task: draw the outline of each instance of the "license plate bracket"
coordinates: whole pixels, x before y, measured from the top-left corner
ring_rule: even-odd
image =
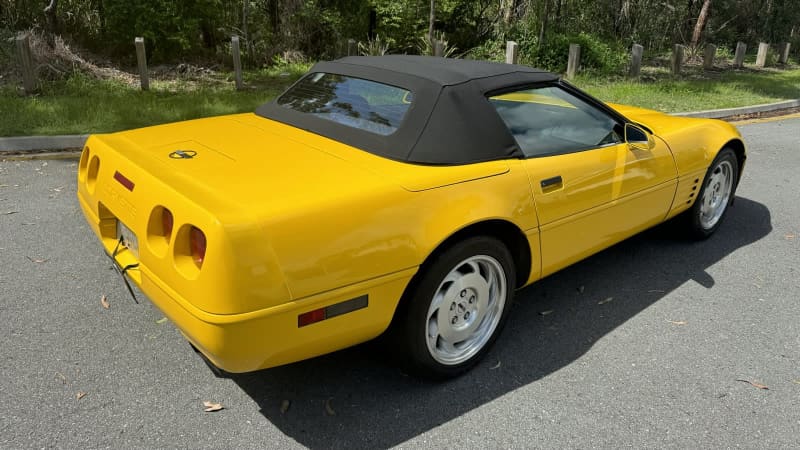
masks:
[[[121,221],[117,219],[117,239],[121,245],[131,252],[137,260],[139,257],[139,248],[138,239],[135,233]]]

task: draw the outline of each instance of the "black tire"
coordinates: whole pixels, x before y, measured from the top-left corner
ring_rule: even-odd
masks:
[[[514,261],[510,252],[500,240],[487,236],[476,236],[457,243],[437,254],[424,264],[404,295],[396,321],[393,340],[402,355],[405,368],[413,374],[427,378],[444,379],[460,375],[475,365],[488,351],[505,324],[516,286]],[[444,334],[453,334],[452,360],[446,359],[450,356],[444,346]],[[489,272],[496,275],[495,283],[487,282]],[[434,297],[438,294],[442,302],[435,303],[443,307],[434,306]],[[468,335],[469,339],[458,341],[460,334]],[[451,279],[445,282],[449,274]]]
[[[705,239],[712,235],[720,226],[735,196],[735,192],[739,179],[739,167],[738,160],[733,150],[729,148],[723,148],[717,155],[707,171],[697,198],[692,207],[685,214],[684,222],[686,225],[689,236],[695,239]],[[726,171],[731,172],[727,175],[730,183],[725,201],[718,204],[712,216],[704,207],[707,200],[707,194],[712,197],[719,188],[720,179]]]

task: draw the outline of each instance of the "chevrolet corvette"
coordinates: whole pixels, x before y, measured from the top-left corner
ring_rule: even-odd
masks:
[[[721,121],[675,117],[635,107],[603,103],[550,73],[520,65],[429,57],[396,55],[379,57],[350,57],[318,64],[274,100],[249,113],[200,119],[90,137],[82,153],[77,174],[79,203],[87,221],[125,282],[132,281],[175,325],[212,366],[231,373],[253,371],[302,360],[387,335],[404,366],[423,377],[446,378],[465,372],[486,354],[506,322],[515,291],[654,225],[670,220],[696,238],[707,238],[719,227],[734,198],[746,156],[744,142],[734,126]]]

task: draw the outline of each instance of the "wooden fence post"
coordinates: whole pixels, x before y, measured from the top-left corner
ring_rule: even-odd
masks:
[[[433,39],[433,44],[434,56],[441,57],[445,56],[444,55],[444,47],[443,42],[437,39]]]
[[[243,81],[241,60],[240,51],[240,40],[239,36],[235,35],[231,39],[231,44],[233,61],[235,76],[235,85],[237,90],[243,90]]]
[[[708,70],[713,69],[714,65],[716,52],[717,48],[714,44],[707,44],[705,48],[704,56],[703,65],[704,70]]]
[[[506,52],[506,58],[505,62],[508,64],[517,64],[518,60],[518,43],[514,41],[507,41]]]
[[[30,49],[30,39],[28,34],[21,34],[16,37],[16,45],[19,62],[23,77],[23,87],[26,94],[31,94],[35,92],[37,88],[37,82]]]
[[[570,44],[569,51],[567,68],[566,79],[573,79],[577,73],[579,69],[580,61],[580,53],[581,49],[579,44]]]
[[[765,67],[766,63],[767,56],[769,48],[769,43],[760,42],[759,45],[756,61],[756,66],[761,68]]]
[[[787,64],[791,47],[791,44],[788,42],[784,42],[779,48],[779,58],[778,62],[782,64]]]
[[[640,74],[643,52],[643,46],[638,44],[633,44],[631,52],[631,60],[629,74],[630,77],[638,77]]]
[[[348,39],[347,42],[347,56],[356,56],[358,53],[358,47],[356,41],[353,39]]]
[[[673,75],[680,75],[682,67],[684,54],[684,49],[683,45],[679,44],[675,44],[673,48],[672,56],[671,61],[671,71]]]
[[[146,53],[144,41],[143,37],[135,37],[135,46],[140,77],[141,90],[149,90],[149,77],[146,58]]]
[[[734,61],[734,66],[739,68],[743,67],[747,47],[745,43],[741,42],[738,42],[736,47]]]

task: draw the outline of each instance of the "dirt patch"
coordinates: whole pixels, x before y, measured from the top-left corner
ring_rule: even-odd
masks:
[[[721,120],[732,122],[757,119],[763,118],[767,118],[778,117],[791,114],[800,113],[800,107],[795,107],[793,108],[788,108],[771,111],[761,112],[746,114],[723,117]]]

